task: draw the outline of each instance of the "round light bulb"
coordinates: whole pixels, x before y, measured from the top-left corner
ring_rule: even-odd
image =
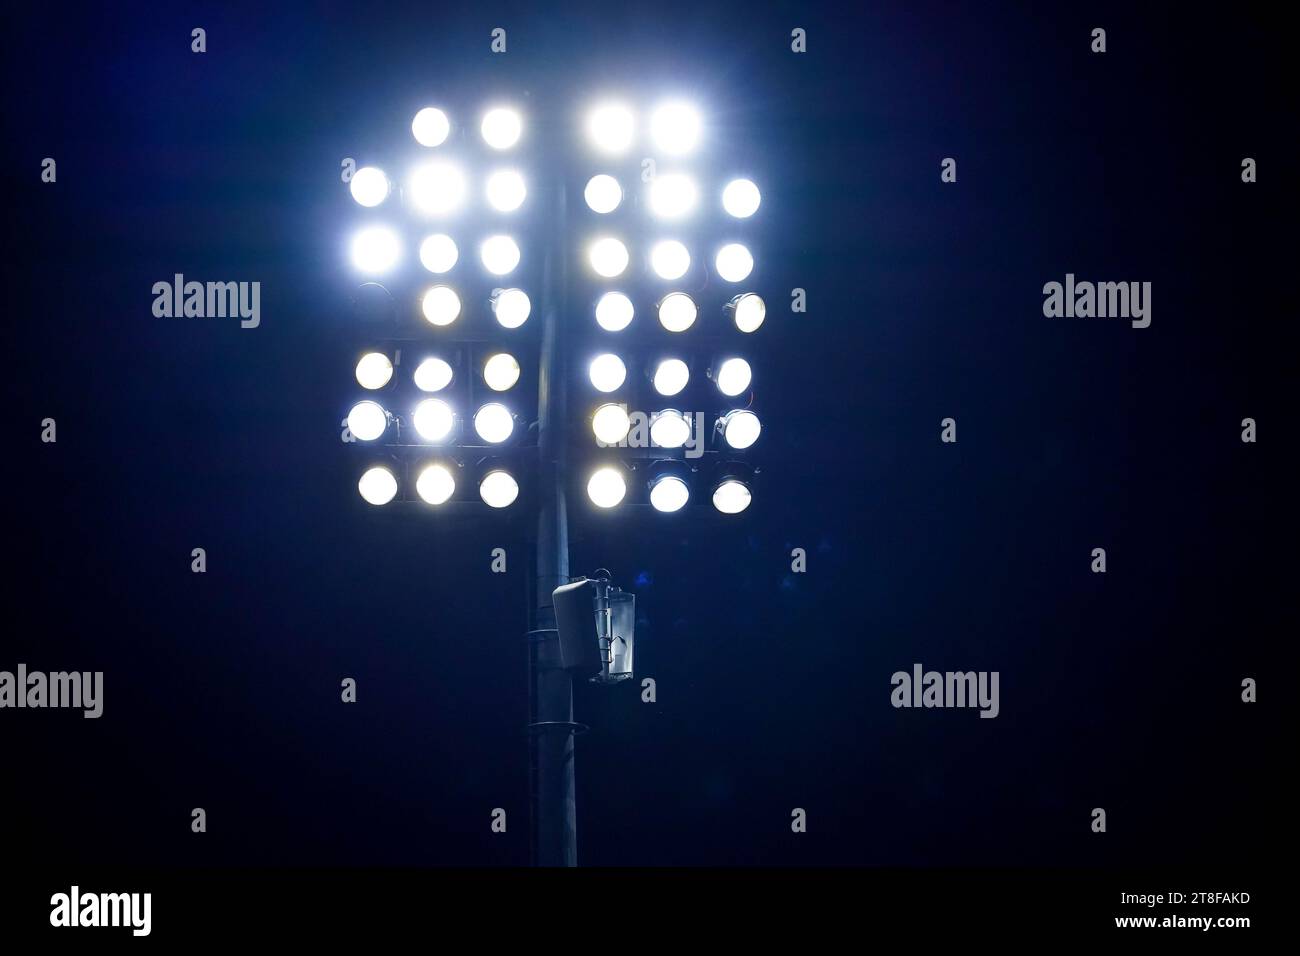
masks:
[[[663,361],[657,366],[653,380],[654,389],[660,394],[666,396],[674,396],[681,392],[689,382],[689,368],[682,359],[672,358]]]
[[[408,185],[407,196],[418,211],[427,215],[445,215],[455,211],[463,204],[466,191],[466,181],[460,168],[452,163],[440,160],[418,166],[413,170]]]
[[[481,133],[486,143],[493,149],[503,150],[514,146],[520,138],[522,131],[522,118],[516,111],[504,108],[494,108],[485,114],[481,123]]]
[[[531,303],[527,294],[516,287],[499,291],[493,295],[491,302],[494,313],[499,324],[505,328],[513,329],[522,326],[529,316],[531,309]]]
[[[413,423],[416,431],[420,437],[427,441],[437,442],[446,439],[450,434],[454,426],[454,413],[447,403],[438,399],[425,399],[417,404],[413,416]]]
[[[483,373],[484,379],[489,388],[495,391],[506,391],[515,385],[520,376],[521,370],[518,361],[511,355],[507,353],[498,353],[490,357],[485,364]]]
[[[673,155],[681,155],[689,152],[696,147],[700,139],[702,124],[699,114],[691,105],[677,100],[659,106],[652,114],[650,124],[652,138],[656,146],[665,153]]]
[[[719,368],[715,376],[716,385],[722,393],[729,397],[735,397],[743,393],[749,388],[752,377],[752,371],[748,362],[740,358],[731,358],[724,361]]]
[[[632,302],[623,292],[610,292],[603,295],[596,305],[596,319],[601,328],[613,332],[621,331],[631,323],[634,315],[634,308]]]
[[[593,433],[598,441],[606,445],[616,445],[626,437],[630,429],[630,418],[625,408],[617,404],[609,403],[599,407],[593,415],[592,424]]]
[[[694,182],[688,177],[682,174],[670,173],[657,176],[651,183],[649,191],[649,203],[651,211],[658,217],[666,219],[679,219],[688,215],[695,207],[697,200],[697,191]]]
[[[373,390],[383,388],[391,380],[393,372],[393,366],[387,355],[377,352],[371,352],[362,356],[356,367],[355,374],[358,382],[364,389]]]
[[[603,277],[612,278],[621,274],[627,267],[629,260],[628,251],[622,242],[613,238],[602,238],[593,243],[589,251],[589,259],[593,270]]]
[[[422,391],[431,392],[441,391],[451,383],[453,378],[453,370],[450,364],[438,357],[430,357],[422,361],[416,369],[413,377],[416,387]]]
[[[684,293],[676,292],[668,295],[659,304],[658,313],[661,324],[667,330],[671,332],[682,332],[690,328],[696,320],[698,310],[693,300]]]
[[[390,190],[390,184],[385,174],[379,168],[366,166],[355,171],[349,184],[351,194],[355,201],[365,207],[373,207],[378,205],[386,199]]]
[[[374,441],[384,434],[388,426],[388,418],[384,409],[376,402],[367,400],[359,402],[352,407],[347,418],[347,429],[359,441]]]
[[[689,420],[680,412],[674,409],[666,409],[655,416],[651,424],[650,435],[653,444],[666,448],[679,448],[690,439],[692,429]]]
[[[720,512],[726,514],[737,514],[744,511],[751,503],[751,493],[746,485],[736,479],[729,479],[722,482],[715,490],[712,497],[715,508]]]
[[[486,182],[485,191],[489,204],[495,209],[502,212],[509,212],[518,209],[526,199],[527,191],[523,176],[514,170],[501,170],[490,175]]]
[[[481,439],[490,444],[495,444],[503,442],[509,438],[513,431],[514,424],[512,416],[506,407],[498,403],[490,403],[481,407],[476,414],[474,420],[475,430]]]
[[[479,487],[480,496],[487,505],[494,508],[502,508],[507,507],[515,501],[519,493],[519,486],[514,477],[504,470],[493,470],[483,477]]]
[[[592,384],[597,390],[606,393],[613,392],[622,386],[626,377],[626,368],[623,362],[617,355],[608,353],[597,356],[589,365],[589,377]]]
[[[609,154],[619,154],[625,152],[632,143],[635,123],[633,115],[629,109],[621,104],[613,103],[604,103],[593,109],[588,116],[587,130],[590,141],[600,151]]]
[[[383,226],[373,226],[362,229],[354,235],[350,249],[352,263],[357,270],[369,274],[378,274],[386,272],[394,267],[400,256],[400,242],[395,232]]]
[[[760,204],[761,198],[757,186],[751,181],[747,179],[736,179],[727,184],[723,191],[722,200],[725,211],[730,215],[737,218],[748,218],[756,212]]]
[[[455,480],[450,470],[442,464],[436,464],[425,467],[419,474],[416,484],[416,490],[422,500],[431,505],[440,505],[450,499],[455,490]]]
[[[363,499],[371,505],[380,506],[387,504],[394,498],[397,492],[397,481],[393,473],[387,468],[378,466],[371,468],[364,472],[358,482],[358,490]]]
[[[420,260],[425,269],[436,274],[442,274],[452,270],[458,258],[458,248],[450,236],[443,234],[435,234],[427,237],[422,241],[419,251]]]
[[[729,282],[740,282],[749,276],[753,268],[753,258],[746,247],[736,242],[723,247],[718,251],[715,262],[716,269],[720,277]]]
[[[599,214],[606,214],[611,212],[621,204],[623,194],[621,186],[614,177],[606,174],[598,174],[590,179],[584,190],[584,198],[590,209]]]
[[[438,285],[427,290],[422,301],[422,311],[427,321],[436,326],[447,326],[456,320],[461,310],[461,304],[458,296],[454,290],[447,286]]]
[[[485,268],[494,275],[504,275],[514,270],[520,260],[520,251],[518,246],[511,237],[503,235],[490,236],[483,242],[480,248],[481,259]]]
[[[614,467],[603,467],[594,472],[588,481],[587,488],[589,499],[598,507],[607,509],[618,505],[623,499],[626,493],[626,482],[621,472]]]
[[[683,480],[675,476],[666,476],[657,480],[651,488],[650,497],[651,505],[658,511],[665,513],[672,513],[678,511],[685,506],[689,499],[689,488]]]
[[[724,438],[728,445],[736,449],[746,449],[755,443],[761,433],[761,424],[758,418],[753,412],[746,410],[736,410],[727,414],[723,420],[723,430]]]
[[[432,107],[427,107],[418,111],[411,124],[412,133],[417,142],[426,147],[435,147],[441,145],[448,137],[450,130],[450,123],[447,116],[442,110]]]
[[[674,240],[667,240],[657,243],[653,248],[651,254],[651,264],[654,272],[661,278],[667,280],[675,280],[681,277],[688,271],[690,264],[690,256],[688,250],[681,242]]]
[[[761,297],[753,293],[747,293],[736,298],[734,306],[734,320],[737,327],[742,333],[751,333],[757,330],[763,323],[765,316],[765,303]]]

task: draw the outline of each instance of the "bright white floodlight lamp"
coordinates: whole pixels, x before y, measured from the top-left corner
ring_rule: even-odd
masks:
[[[680,219],[692,212],[697,203],[697,190],[694,182],[686,175],[675,173],[667,173],[656,177],[651,183],[649,191],[649,203],[651,211],[659,218],[670,219]]]
[[[722,279],[729,282],[740,282],[749,276],[753,267],[753,257],[744,245],[733,243],[724,246],[718,251],[715,262],[717,272]]]
[[[737,514],[744,511],[751,503],[751,494],[749,488],[739,480],[733,479],[728,479],[720,483],[714,491],[712,498],[715,508],[720,512],[726,514]]]
[[[417,479],[416,490],[422,500],[431,505],[441,505],[450,499],[455,490],[455,481],[451,472],[446,466],[439,464],[434,464],[423,468]]]
[[[388,426],[388,417],[386,412],[377,402],[366,400],[354,405],[347,416],[347,428],[355,438],[361,441],[374,441],[383,435]]]
[[[354,235],[350,247],[351,259],[354,266],[358,271],[372,275],[386,272],[393,268],[400,256],[400,242],[396,233],[386,227],[380,226],[370,226],[362,229]]]
[[[365,207],[373,207],[378,205],[386,199],[390,190],[390,185],[383,171],[376,167],[367,166],[355,171],[349,185],[351,194],[355,201]]]
[[[597,303],[595,312],[597,323],[607,331],[615,332],[623,330],[631,323],[634,315],[633,302],[622,292],[610,292],[603,295]]]
[[[453,380],[453,370],[450,364],[438,357],[430,357],[422,361],[416,369],[413,377],[416,387],[422,391],[429,392],[437,392],[447,387]]]
[[[356,367],[355,373],[358,384],[365,389],[372,390],[383,388],[391,380],[393,372],[393,366],[387,355],[379,352],[370,352],[362,356]]]
[[[672,513],[678,511],[687,504],[689,497],[689,489],[686,483],[679,477],[668,475],[657,479],[652,486],[650,493],[650,503],[658,511],[665,513]]]
[[[419,251],[420,263],[429,271],[436,274],[442,274],[452,270],[458,258],[458,250],[455,242],[450,236],[443,234],[435,234],[427,237],[422,241]]]
[[[450,123],[447,116],[442,110],[432,107],[427,107],[418,111],[413,120],[411,126],[413,136],[420,145],[428,147],[436,147],[445,142],[450,132]]]
[[[666,396],[673,396],[681,392],[689,382],[689,368],[683,360],[675,358],[670,358],[661,362],[656,369],[653,380],[654,389],[660,394]]]
[[[690,266],[690,256],[688,251],[682,243],[676,240],[666,240],[658,243],[652,248],[651,257],[651,264],[654,271],[660,278],[671,281],[681,278],[688,270]]]
[[[449,436],[454,426],[454,415],[450,406],[440,399],[425,399],[417,404],[413,414],[413,423],[416,431],[423,440],[434,442],[443,441]]]
[[[479,487],[480,496],[487,505],[494,508],[502,508],[507,507],[515,501],[519,493],[519,486],[514,477],[504,470],[493,470],[483,477]]]
[[[728,183],[723,192],[722,197],[723,207],[728,214],[736,218],[748,218],[756,212],[760,204],[761,199],[758,187],[751,181],[747,179],[736,179]]]
[[[448,161],[438,160],[417,166],[412,172],[409,180],[407,194],[413,206],[421,213],[434,216],[446,215],[455,211],[463,204],[467,188],[464,175],[459,167]]]
[[[491,299],[491,304],[498,323],[505,328],[513,329],[522,326],[529,316],[531,309],[531,303],[527,293],[514,287],[497,291]]]
[[[618,356],[611,353],[606,353],[598,356],[592,361],[589,367],[589,375],[592,385],[599,391],[606,393],[613,392],[622,386],[626,377],[626,366]]]
[[[615,507],[622,501],[626,493],[626,483],[621,471],[612,467],[602,467],[591,475],[587,485],[588,496],[595,506],[606,509]]]
[[[674,292],[665,297],[659,304],[658,313],[661,324],[669,332],[683,332],[690,328],[694,323],[698,313],[697,307],[689,295],[678,292]]]
[[[494,275],[505,275],[513,271],[520,261],[520,251],[518,246],[511,237],[504,235],[494,235],[483,241],[480,250],[481,259],[485,268]]]
[[[587,184],[584,191],[584,198],[590,209],[599,214],[606,214],[611,212],[619,206],[623,197],[622,189],[618,181],[612,176],[605,174],[599,174],[592,177]]]
[[[628,251],[622,242],[617,239],[607,237],[599,239],[592,244],[589,250],[589,261],[594,271],[602,277],[611,278],[621,275],[627,267],[629,259]]]
[[[498,353],[491,356],[485,363],[483,373],[484,379],[489,388],[499,392],[508,390],[514,386],[519,379],[521,370],[518,361],[511,355],[507,353]]]
[[[520,138],[522,130],[522,118],[518,112],[505,108],[494,108],[485,114],[481,123],[481,133],[486,143],[493,149],[503,150],[514,146]]]
[[[447,286],[438,285],[430,288],[425,294],[422,300],[422,311],[427,321],[436,326],[447,326],[454,322],[460,314],[461,304],[459,297],[454,290]]]
[[[509,212],[518,209],[525,200],[527,193],[526,185],[521,174],[513,170],[500,170],[490,175],[486,181],[485,190],[489,204],[495,209],[502,212]]]
[[[513,417],[509,411],[504,405],[497,403],[490,403],[482,406],[475,415],[474,422],[475,429],[479,437],[484,441],[490,444],[497,444],[503,442],[509,438],[513,431],[514,425]]]
[[[362,475],[358,483],[358,490],[363,499],[371,505],[380,506],[387,504],[394,498],[397,492],[397,480],[393,474],[388,468],[377,466],[369,469]]]
[[[729,412],[722,420],[724,438],[728,445],[736,449],[746,449],[755,443],[761,433],[761,425],[757,416],[749,410],[740,409]]]
[[[608,403],[599,407],[593,415],[592,424],[593,433],[598,441],[605,445],[616,445],[626,437],[630,430],[630,418],[626,410],[622,405]]]
[[[590,141],[598,150],[607,154],[616,155],[625,152],[632,143],[635,123],[632,112],[624,105],[617,103],[601,103],[588,114],[587,131]]]
[[[734,315],[734,320],[737,327],[742,333],[751,333],[757,330],[763,323],[765,316],[765,304],[762,298],[754,293],[745,293],[733,299]]]
[[[683,446],[690,438],[692,429],[689,419],[676,409],[665,409],[656,415],[651,423],[650,434],[652,443],[660,447],[669,448],[677,448]]]
[[[651,136],[656,146],[665,153],[672,155],[681,155],[692,151],[697,145],[701,136],[702,123],[698,112],[689,104],[679,101],[673,101],[660,105],[653,113],[650,120]]]
[[[715,381],[720,391],[728,397],[735,397],[743,393],[749,388],[752,378],[752,371],[748,362],[741,358],[729,358],[722,363],[716,372]]]

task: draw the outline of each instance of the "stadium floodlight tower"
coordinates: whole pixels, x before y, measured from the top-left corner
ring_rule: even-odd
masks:
[[[353,373],[359,389],[346,413],[344,439],[365,451],[357,482],[361,500],[374,507],[490,515],[522,506],[536,510],[528,631],[532,861],[539,866],[577,865],[574,763],[573,680],[614,686],[633,677],[635,598],[614,585],[607,570],[574,579],[569,574],[569,488],[594,520],[637,506],[670,520],[702,520],[701,507],[725,521],[749,507],[756,470],[744,460],[761,433],[751,388],[753,370],[740,352],[766,318],[764,299],[751,283],[755,255],[746,228],[761,204],[757,185],[741,171],[706,184],[689,167],[707,153],[705,124],[693,104],[670,98],[640,112],[615,99],[589,105],[575,124],[569,106],[534,123],[509,104],[492,103],[475,116],[438,105],[421,108],[412,119],[409,173],[400,183],[378,165],[361,166],[350,178],[348,190],[360,211],[347,249],[353,274],[361,282],[354,299],[366,336]]]

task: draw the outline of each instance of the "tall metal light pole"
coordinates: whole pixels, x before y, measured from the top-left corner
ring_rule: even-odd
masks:
[[[549,227],[545,243],[542,297],[542,337],[538,391],[538,507],[535,564],[533,568],[529,642],[530,807],[532,818],[532,863],[538,866],[577,866],[574,734],[579,727],[573,722],[572,680],[562,666],[552,591],[570,580],[566,496],[566,442],[563,430],[567,419],[567,380],[563,331],[567,288],[565,230],[566,200],[562,177],[556,175]]]

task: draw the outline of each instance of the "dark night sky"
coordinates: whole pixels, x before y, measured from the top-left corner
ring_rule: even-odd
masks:
[[[1293,99],[1284,110],[1276,25],[1239,5],[1203,19],[1174,6],[908,4],[905,10],[695,3],[520,7],[323,4],[310,13],[205,7],[28,10],[10,31],[6,73],[7,284],[8,608],[0,668],[104,670],[106,715],[96,722],[62,711],[0,713],[5,814],[20,851],[59,852],[84,863],[517,865],[528,862],[524,561],[488,574],[490,549],[526,554],[527,516],[377,514],[355,498],[356,457],[338,441],[357,346],[340,249],[350,223],[338,162],[382,146],[427,102],[460,97],[473,110],[497,90],[564,105],[612,83],[652,100],[661,88],[686,89],[742,142],[764,190],[762,279],[774,292],[755,365],[764,418],[761,492],[741,520],[573,509],[573,573],[607,567],[638,595],[640,668],[658,681],[658,704],[641,704],[635,687],[578,694],[580,855],[589,864],[1123,864],[1231,859],[1272,845],[1276,822],[1261,810],[1278,777],[1284,640],[1297,623],[1282,601],[1294,564],[1281,472],[1294,243],[1284,206],[1296,159]],[[891,709],[889,675],[913,665],[1001,672],[1001,715]],[[1041,286],[1065,276],[1153,282],[1153,324],[1044,318]],[[173,275],[262,282],[262,323],[153,317],[151,287]],[[806,315],[781,307],[794,286],[808,289]],[[1260,679],[1261,703],[1239,702],[1242,677]],[[359,704],[339,703],[341,677],[359,680]],[[1091,27],[1108,29],[1108,53],[1088,53]],[[1260,182],[1240,183],[1241,157],[1258,158]],[[790,548],[808,549],[808,573],[789,573]],[[808,809],[809,833],[790,833],[790,808]],[[189,810],[207,809],[209,834],[191,835]],[[1109,811],[1104,839],[1088,832],[1094,806]],[[508,809],[508,834],[489,833],[491,808]],[[207,548],[208,574],[190,574],[190,549]],[[788,52],[793,26],[808,30],[808,54]],[[1244,416],[1259,420],[1259,444],[1238,440]],[[488,52],[494,26],[508,29],[509,53]],[[58,159],[58,184],[38,182],[44,156]],[[944,156],[959,160],[958,184],[939,183]],[[43,417],[58,420],[58,445],[38,441]],[[943,417],[958,419],[958,444],[939,443]],[[207,29],[208,53],[189,52],[192,27]],[[1087,569],[1096,546],[1108,551],[1107,575]]]

